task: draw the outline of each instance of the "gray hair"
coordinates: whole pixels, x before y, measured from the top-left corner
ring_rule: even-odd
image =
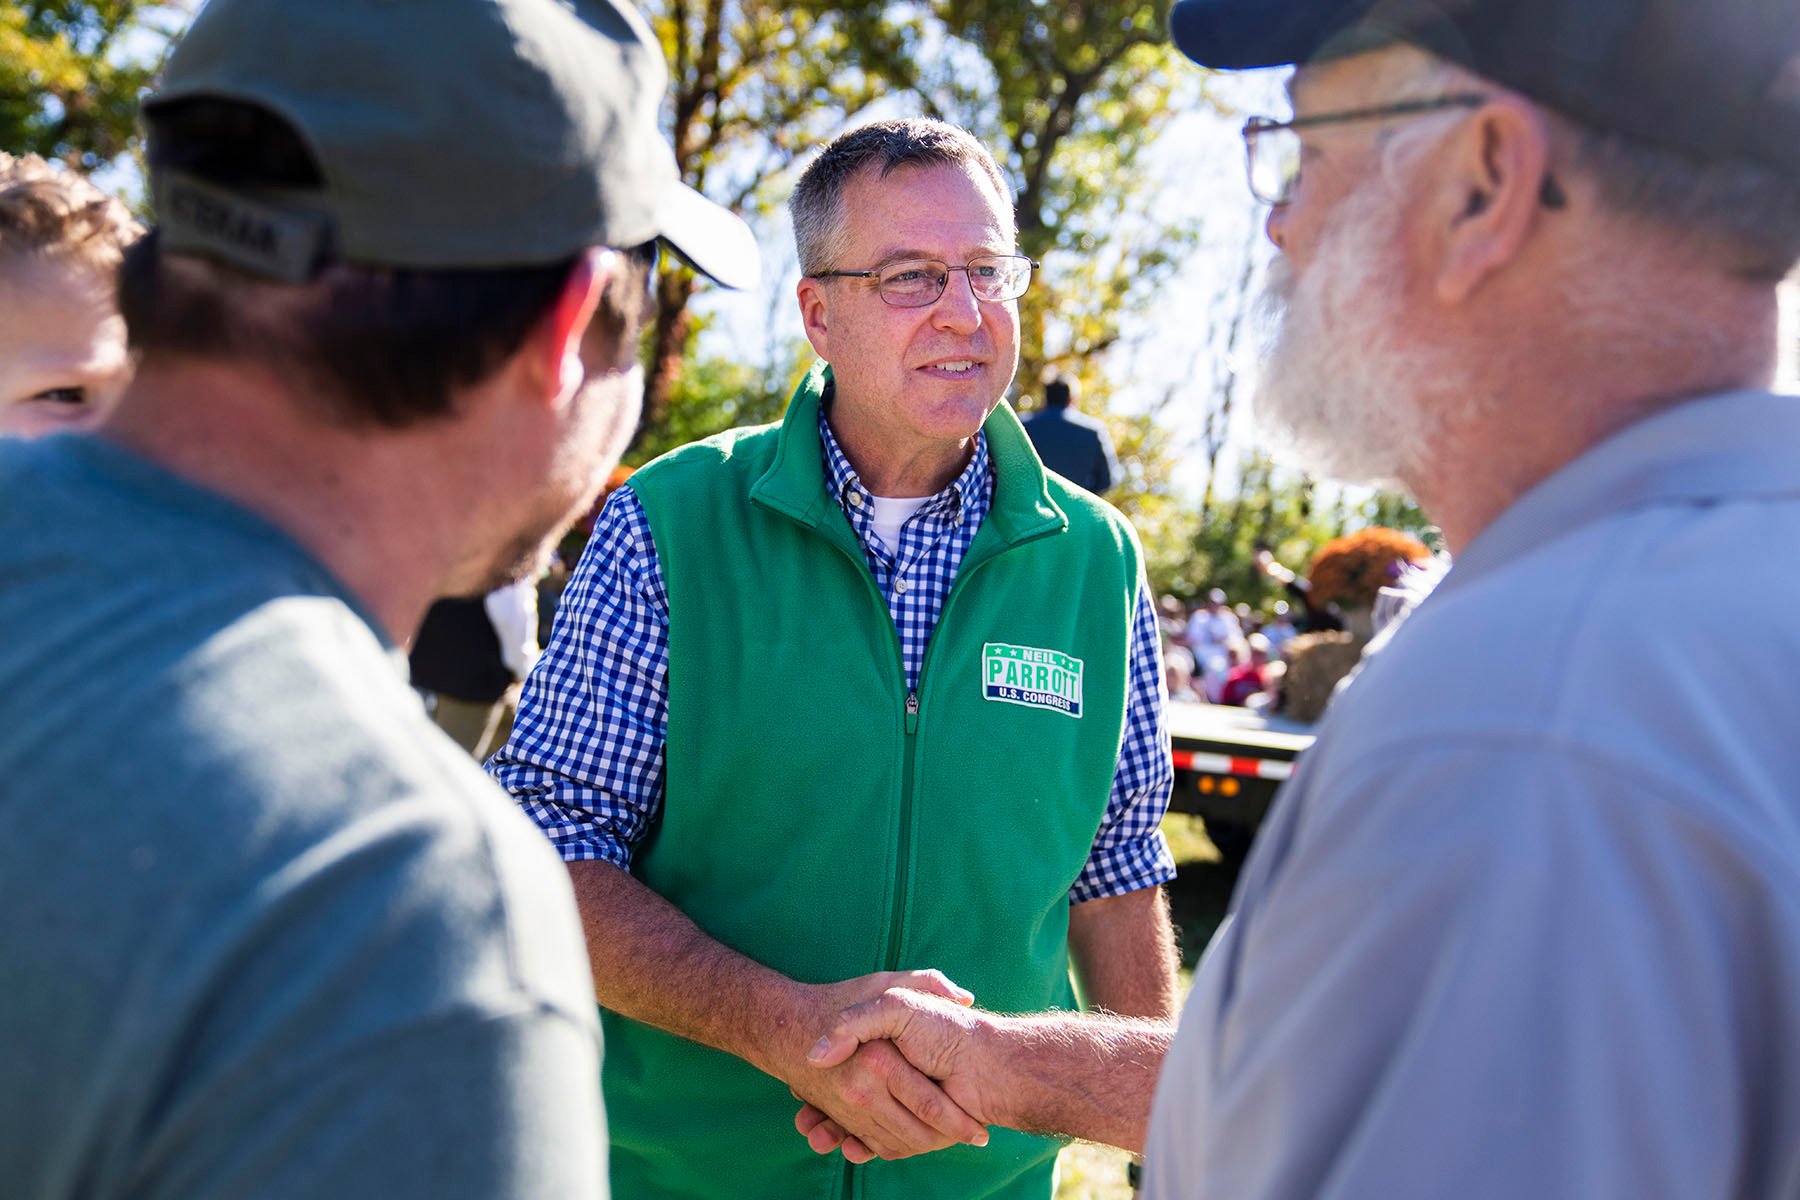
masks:
[[[1593,128],[1542,105],[1551,122],[1556,153],[1573,169],[1592,180],[1605,207],[1618,216],[1652,222],[1698,248],[1734,274],[1754,280],[1777,283],[1800,265],[1800,181],[1783,177],[1770,168],[1746,162],[1704,162],[1643,141]],[[1491,87],[1494,83],[1446,60],[1433,59],[1414,83],[1446,89],[1466,86]]]
[[[798,182],[790,204],[801,272],[810,275],[831,269],[847,235],[841,195],[849,180],[873,167],[883,177],[904,166],[954,165],[974,168],[992,184],[1011,225],[1012,215],[1011,193],[993,157],[969,131],[928,118],[905,118],[877,122],[854,129],[833,140],[808,167]]]
[[[1662,148],[1562,121],[1574,165],[1593,179],[1604,203],[1618,214],[1645,219],[1681,234],[1734,274],[1755,281],[1778,283],[1800,263],[1800,181],[1789,180],[1762,166],[1740,162],[1703,163]]]

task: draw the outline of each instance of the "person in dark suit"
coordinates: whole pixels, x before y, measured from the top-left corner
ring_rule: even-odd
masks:
[[[1045,388],[1044,409],[1021,416],[1021,421],[1045,466],[1095,494],[1104,494],[1119,478],[1120,471],[1110,434],[1101,422],[1073,410],[1078,386],[1073,380],[1059,377],[1050,381]]]

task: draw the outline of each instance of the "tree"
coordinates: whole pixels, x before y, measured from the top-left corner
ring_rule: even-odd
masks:
[[[668,57],[674,93],[670,137],[683,180],[719,202],[755,218],[772,206],[773,185],[804,151],[840,130],[848,117],[890,90],[886,79],[860,70],[841,23],[830,10],[812,11],[762,0],[664,0],[644,6]],[[644,420],[654,442],[657,430],[670,422],[678,381],[697,332],[691,308],[697,277],[684,267],[668,262],[656,283],[656,310],[648,336]]]
[[[1156,411],[1128,418],[1107,411],[1128,366],[1120,356],[1140,318],[1198,242],[1198,222],[1160,215],[1146,168],[1147,150],[1177,112],[1205,102],[1204,75],[1166,45],[1167,0],[1083,0],[1055,5],[1039,3],[992,4],[970,0],[913,0],[909,3],[853,7],[840,15],[862,71],[888,80],[919,112],[967,127],[987,145],[1013,183],[1021,252],[1044,264],[1021,304],[1019,393],[1024,408],[1035,403],[1042,383],[1053,370],[1081,381],[1086,407],[1109,423],[1126,476],[1109,495],[1139,528],[1154,575],[1172,574],[1192,543],[1194,523],[1170,485],[1177,450]],[[829,4],[813,0],[808,9],[823,11]]]
[[[1312,479],[1280,469],[1266,453],[1252,452],[1241,457],[1231,496],[1216,503],[1209,520],[1199,526],[1191,548],[1192,556],[1183,575],[1173,581],[1169,590],[1191,596],[1211,587],[1222,587],[1232,599],[1264,608],[1281,597],[1280,589],[1258,573],[1252,561],[1258,544],[1270,547],[1279,562],[1301,571],[1316,546],[1345,531],[1346,514],[1334,509],[1321,510]]]
[[[1153,587],[1160,592],[1175,591],[1190,595],[1195,586],[1187,577],[1201,525],[1197,514],[1171,486],[1175,452],[1167,427],[1154,412],[1128,417],[1108,416],[1125,477],[1108,496],[1128,515],[1143,544],[1146,571]]]
[[[14,153],[35,153],[90,171],[116,159],[135,146],[138,102],[177,30],[187,21],[191,3],[165,0],[0,0],[0,147]]]
[[[1143,154],[1176,110],[1203,100],[1202,74],[1166,46],[1166,0],[1109,0],[1053,6],[1031,3],[1000,5],[954,0],[840,7],[829,0],[805,0],[779,8],[752,0],[667,0],[650,10],[669,56],[676,94],[672,136],[685,179],[722,202],[760,215],[775,199],[801,153],[840,131],[877,99],[966,126],[987,144],[1015,184],[1021,251],[1046,264],[1021,306],[1021,393],[1033,395],[1050,367],[1075,375],[1101,411],[1112,391],[1105,356],[1193,247],[1196,228],[1154,218]],[[652,434],[668,422],[681,364],[694,348],[693,276],[670,269],[658,281],[658,313],[650,339],[645,411]],[[1120,495],[1128,507],[1148,491],[1126,489]],[[773,347],[770,362],[786,364],[787,347]],[[1132,432],[1119,423],[1114,436],[1130,441]]]
[[[1281,589],[1257,572],[1253,561],[1257,546],[1268,546],[1278,562],[1303,575],[1316,549],[1328,540],[1368,526],[1384,526],[1412,535],[1436,551],[1442,548],[1441,538],[1417,505],[1404,496],[1388,492],[1363,493],[1357,500],[1342,488],[1324,486],[1306,475],[1279,467],[1264,451],[1251,451],[1238,459],[1235,483],[1228,498],[1218,500],[1208,521],[1194,522],[1186,559],[1176,559],[1173,570],[1157,575],[1158,560],[1151,558],[1152,585],[1187,597],[1211,587],[1222,587],[1234,602],[1243,601],[1264,608],[1282,597]]]
[[[669,450],[728,428],[773,422],[780,418],[798,378],[804,371],[811,357],[796,345],[785,360],[776,359],[760,366],[713,356],[691,356],[671,382],[669,400],[663,420],[645,425],[624,460],[636,467]]]
[[[1216,499],[1219,459],[1232,430],[1232,423],[1238,410],[1236,404],[1244,339],[1255,299],[1254,288],[1259,260],[1257,249],[1263,236],[1259,223],[1251,223],[1248,242],[1243,248],[1240,269],[1230,275],[1213,300],[1204,342],[1197,343],[1187,378],[1207,380],[1200,450],[1205,460],[1205,480],[1200,503],[1200,518],[1203,523],[1210,517]]]

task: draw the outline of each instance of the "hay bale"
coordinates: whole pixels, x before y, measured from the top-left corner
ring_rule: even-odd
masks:
[[[1289,643],[1283,656],[1289,663],[1282,682],[1283,712],[1292,719],[1309,723],[1319,720],[1339,682],[1358,665],[1365,644],[1364,640],[1346,632],[1323,632],[1301,635]]]

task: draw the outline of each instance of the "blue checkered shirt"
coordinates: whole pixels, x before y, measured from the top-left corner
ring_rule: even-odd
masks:
[[[550,645],[526,683],[511,738],[486,767],[543,829],[566,861],[603,860],[628,869],[634,849],[656,822],[662,805],[669,599],[642,504],[626,485],[611,496],[559,605]],[[897,550],[885,546],[873,528],[874,503],[820,415],[828,484],[838,496],[898,629],[909,690],[915,687],[928,642],[960,564],[992,502],[994,480],[984,434],[964,472],[905,522]],[[1163,678],[1155,614],[1146,583],[1141,583],[1134,613],[1126,727],[1108,806],[1087,864],[1070,891],[1073,903],[1121,894],[1168,881],[1176,871],[1160,826],[1171,793],[1172,769],[1163,720]]]

